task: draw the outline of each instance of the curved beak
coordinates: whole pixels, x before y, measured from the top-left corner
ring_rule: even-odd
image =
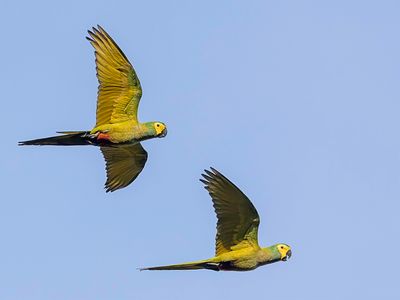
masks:
[[[163,131],[157,136],[160,138],[165,137],[167,134],[167,128],[165,127]]]
[[[285,257],[282,258],[283,261],[287,261],[292,255],[292,251],[290,250],[288,250]]]

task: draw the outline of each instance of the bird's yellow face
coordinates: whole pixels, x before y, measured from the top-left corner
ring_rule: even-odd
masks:
[[[289,258],[291,257],[292,253],[290,246],[289,246],[285,244],[279,244],[278,243],[277,248],[281,256],[281,260],[285,261]]]
[[[159,137],[165,137],[167,133],[167,129],[165,124],[160,122],[154,122],[154,128],[156,132],[156,136]]]

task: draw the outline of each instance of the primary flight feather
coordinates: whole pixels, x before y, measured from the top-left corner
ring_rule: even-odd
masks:
[[[110,127],[111,124],[122,123],[128,121],[138,125],[137,111],[142,92],[140,82],[132,66],[124,54],[110,36],[99,26],[99,29],[93,28],[93,31],[88,31],[90,37],[87,37],[95,51],[97,77],[99,82],[96,118],[96,126],[92,131],[97,132],[101,126]]]
[[[180,264],[155,267],[143,268],[140,270],[183,270],[206,269],[217,271],[223,270],[232,271],[249,271],[263,265],[279,261],[286,261],[292,254],[290,246],[280,243],[265,248],[261,248],[258,243],[258,229],[260,221],[258,213],[254,206],[244,193],[222,174],[211,167],[211,171],[206,170],[201,181],[205,184],[205,188],[209,193],[212,199],[217,218],[216,250],[215,257],[209,259]]]
[[[167,133],[166,125],[161,122],[152,122],[140,123],[137,116],[139,103],[142,95],[142,87],[134,69],[126,56],[106,31],[99,24],[98,27],[88,31],[89,36],[87,38],[95,50],[95,56],[97,76],[99,83],[95,127],[89,131],[70,131],[58,132],[63,135],[20,142],[19,145],[60,145],[64,146],[77,145],[91,145],[100,146],[106,163],[107,179],[105,186],[107,191],[113,191],[127,186],[140,174],[147,160],[147,153],[139,142],[148,139],[159,137],[165,137]]]

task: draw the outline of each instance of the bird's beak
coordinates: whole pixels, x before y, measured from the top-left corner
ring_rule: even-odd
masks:
[[[165,127],[163,131],[157,136],[160,138],[165,137],[167,134],[167,128]]]
[[[288,250],[285,257],[282,258],[283,261],[287,261],[292,255],[292,251],[290,250]]]

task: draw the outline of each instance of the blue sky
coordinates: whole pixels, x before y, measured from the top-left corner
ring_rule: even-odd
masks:
[[[400,235],[400,117],[400,76],[399,1],[246,1],[77,1],[3,1],[0,16],[2,35],[0,84],[2,93],[2,139],[0,176],[2,189],[0,205],[0,299],[7,299],[222,299],[278,299],[400,299],[400,288],[398,282]],[[52,135],[55,131],[89,129],[94,125],[97,84],[92,46],[84,39],[87,29],[100,23],[114,38],[134,65],[144,87],[139,117],[142,121],[159,120],[168,124],[168,137],[143,142],[150,156],[144,171],[130,187],[107,195],[102,188],[105,178],[103,159],[96,147],[17,147],[17,141]],[[259,241],[264,246],[283,241],[293,247],[293,256],[289,262],[270,265],[245,273],[200,271],[182,272],[138,272],[137,267],[184,262],[209,257],[214,254],[215,218],[210,199],[198,179],[203,169],[210,166],[219,169],[246,193],[256,206],[261,217]]]

